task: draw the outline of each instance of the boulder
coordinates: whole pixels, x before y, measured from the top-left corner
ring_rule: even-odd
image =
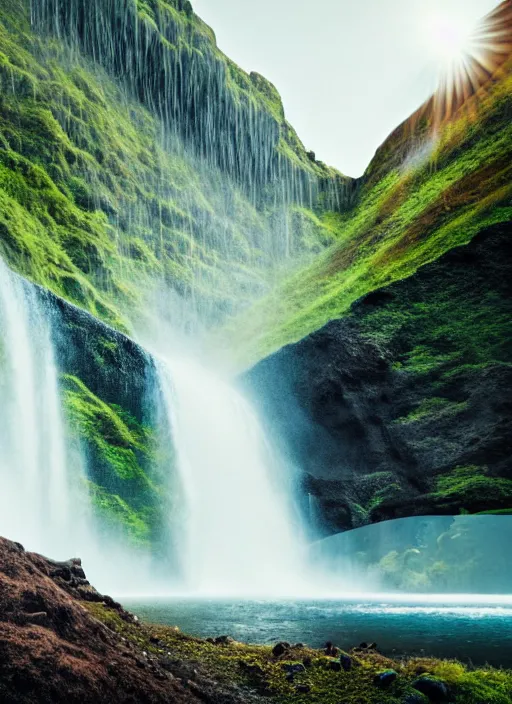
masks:
[[[352,666],[352,659],[347,654],[343,653],[340,656],[340,663],[343,670],[347,672],[347,671],[351,670]]]
[[[287,642],[280,642],[276,644],[272,650],[272,654],[276,657],[280,657],[282,655],[290,648],[290,644]]]
[[[449,696],[448,686],[440,680],[430,677],[420,677],[412,683],[412,687],[427,696],[431,701],[438,702],[446,701]]]
[[[374,679],[374,684],[381,687],[388,687],[398,678],[398,674],[395,670],[389,669],[377,674]]]

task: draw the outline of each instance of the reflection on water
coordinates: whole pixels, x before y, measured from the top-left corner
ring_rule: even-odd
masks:
[[[401,597],[384,597],[378,598],[365,597],[363,601],[247,601],[243,602],[202,600],[141,600],[125,602],[125,606],[147,621],[178,626],[186,633],[204,637],[228,634],[240,641],[254,643],[270,643],[280,640],[292,642],[304,642],[313,647],[320,647],[329,639],[345,650],[364,641],[376,641],[381,652],[388,655],[419,654],[432,655],[443,658],[456,658],[470,663],[512,667],[512,601],[506,597],[487,597],[479,603],[477,596],[467,597],[467,603],[460,603],[460,595],[442,596],[436,605],[434,596],[423,602],[418,595],[404,601]]]

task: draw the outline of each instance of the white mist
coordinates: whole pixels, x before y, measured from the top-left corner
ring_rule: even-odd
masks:
[[[195,362],[181,358],[161,363],[160,374],[177,457],[177,468],[182,481],[185,505],[183,519],[182,562],[185,574],[184,590],[191,595],[240,596],[263,596],[290,595],[301,591],[301,532],[295,529],[280,466],[267,442],[256,413],[247,401],[232,385]]]

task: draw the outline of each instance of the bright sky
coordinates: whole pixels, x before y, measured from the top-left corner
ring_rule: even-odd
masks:
[[[282,95],[287,117],[308,149],[315,151],[318,158],[351,176],[361,175],[378,147],[392,130],[415,110],[435,89],[441,59],[446,60],[446,44],[475,25],[478,20],[499,4],[497,0],[193,0],[194,10],[215,30],[220,48],[247,71],[257,71],[273,82]]]

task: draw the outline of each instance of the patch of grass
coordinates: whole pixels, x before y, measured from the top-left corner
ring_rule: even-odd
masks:
[[[399,418],[396,422],[403,424],[411,423],[423,420],[444,418],[448,419],[468,409],[468,402],[453,402],[448,399],[440,397],[427,398],[422,400],[417,407],[406,416]]]
[[[512,480],[504,478],[490,476],[486,467],[468,466],[458,466],[449,473],[441,475],[437,478],[436,487],[433,497],[445,501],[455,500],[463,507],[467,504],[485,504],[492,505],[512,502]]]

